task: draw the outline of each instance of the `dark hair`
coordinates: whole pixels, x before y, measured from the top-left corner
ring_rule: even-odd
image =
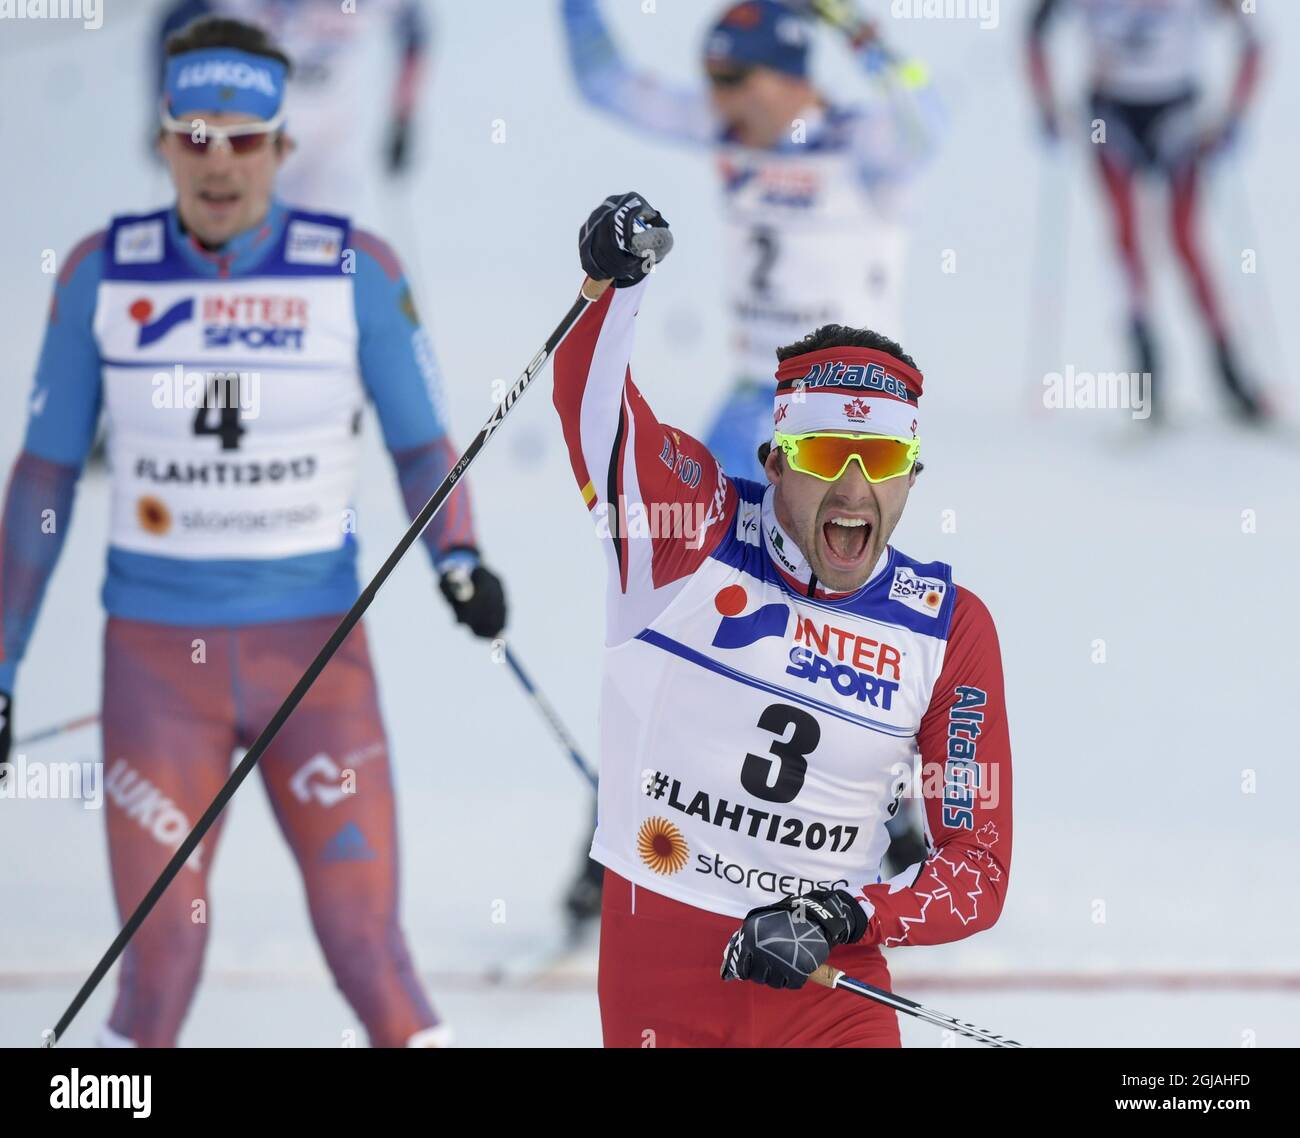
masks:
[[[778,360],[782,362],[794,356],[834,347],[856,347],[872,349],[887,353],[915,370],[920,370],[914,360],[902,348],[898,342],[880,333],[864,328],[857,328],[833,323],[824,325],[793,343],[777,348],[776,353]]]
[[[165,56],[169,58],[184,53],[208,48],[225,47],[276,60],[285,66],[287,75],[292,73],[292,61],[261,27],[233,19],[209,16],[195,19],[167,38],[165,45]]]
[[[835,347],[851,347],[868,348],[886,353],[915,370],[920,370],[912,357],[905,352],[897,341],[873,330],[832,323],[823,325],[795,342],[776,348],[777,361],[783,362],[795,356]],[[771,450],[771,441],[766,441],[759,446],[757,454],[760,465],[765,465]],[[918,461],[915,468],[918,474],[923,467]]]

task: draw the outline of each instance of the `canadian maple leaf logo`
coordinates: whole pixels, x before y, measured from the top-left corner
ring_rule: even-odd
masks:
[[[976,832],[976,838],[979,843],[986,848],[990,848],[998,842],[999,836],[995,824],[991,822],[987,822]]]
[[[978,917],[978,898],[983,895],[980,870],[973,867],[965,857],[955,863],[939,854],[927,861],[913,891],[913,901],[916,906],[913,916],[899,914],[900,934],[886,937],[883,943],[886,947],[908,943],[914,926],[926,924],[931,904],[946,901],[949,912],[966,926]],[[973,851],[968,855],[971,860],[987,859],[991,864],[991,856],[985,851]],[[1001,875],[999,870],[997,876],[990,875],[990,880],[997,881]]]
[[[870,408],[866,401],[860,397],[856,397],[843,405],[844,413],[849,419],[860,420],[867,418],[870,413]]]
[[[915,894],[918,905],[917,914],[911,917],[900,915],[901,934],[885,938],[884,944],[888,946],[907,943],[913,925],[920,925],[926,923],[927,911],[934,898],[931,894],[925,893]]]
[[[955,864],[942,857],[936,857],[931,864],[930,874],[938,886],[934,894],[936,900],[947,899],[951,911],[965,926],[977,917],[978,898],[983,892],[980,886],[980,872],[964,861]],[[941,876],[939,868],[940,863],[951,872]]]
[[[988,850],[977,850],[969,853],[970,859],[982,865],[990,883],[997,884],[1003,879],[1002,869]]]

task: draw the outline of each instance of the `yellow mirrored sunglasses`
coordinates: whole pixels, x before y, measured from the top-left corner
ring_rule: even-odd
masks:
[[[775,432],[774,443],[780,447],[792,469],[827,482],[837,481],[855,458],[867,480],[872,483],[880,483],[909,473],[917,463],[920,447],[920,438],[909,438],[829,432],[812,432],[796,435]]]

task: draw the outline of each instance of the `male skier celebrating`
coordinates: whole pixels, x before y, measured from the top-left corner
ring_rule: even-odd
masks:
[[[573,72],[583,96],[592,105],[654,135],[712,150],[724,190],[729,263],[737,268],[726,277],[735,365],[728,392],[704,433],[705,444],[728,472],[761,480],[755,450],[770,434],[772,356],[777,348],[826,321],[868,326],[894,337],[902,336],[902,297],[905,248],[905,189],[934,148],[941,118],[938,101],[921,64],[896,59],[847,0],[746,0],[725,8],[708,33],[702,54],[707,88],[678,87],[628,66],[606,28],[596,0],[564,0],[565,29]],[[814,20],[842,33],[878,94],[869,102],[844,105],[820,92],[809,78],[809,47]],[[600,867],[586,860],[566,899],[574,917],[594,915],[599,904]],[[916,859],[921,839],[906,811],[890,826],[896,840],[889,859],[901,867]]]
[[[1045,134],[1053,141],[1059,136],[1057,103],[1052,87],[1044,38],[1053,18],[1073,2],[1085,18],[1091,69],[1090,118],[1105,123],[1106,139],[1094,147],[1126,282],[1130,339],[1138,370],[1152,376],[1152,419],[1161,420],[1166,396],[1158,390],[1159,359],[1150,323],[1147,272],[1139,235],[1137,187],[1142,174],[1157,176],[1169,186],[1168,208],[1173,243],[1213,349],[1222,389],[1234,414],[1247,423],[1265,420],[1269,412],[1254,385],[1243,374],[1197,233],[1206,162],[1223,151],[1237,133],[1258,82],[1260,47],[1247,15],[1231,0],[1039,0],[1029,26],[1029,59],[1033,92]],[[1205,14],[1212,8],[1231,21],[1238,36],[1237,71],[1228,101],[1212,123],[1202,120],[1202,43]]]
[[[889,987],[882,946],[935,944],[960,939],[994,924],[1005,897],[1011,845],[1010,752],[997,638],[988,610],[941,562],[919,563],[888,544],[919,468],[921,372],[895,341],[871,331],[827,324],[780,350],[764,485],[728,475],[706,446],[656,419],[629,373],[634,321],[648,284],[631,239],[639,223],[665,224],[641,197],[629,193],[598,206],[580,233],[580,259],[590,279],[614,281],[556,352],[554,398],[583,500],[600,518],[609,571],[599,814],[591,855],[607,867],[602,917],[599,992],[606,1045],[898,1045],[894,1012],[818,988],[777,996],[773,988],[799,988],[824,961],[881,987]],[[924,863],[886,883],[877,871],[888,840],[885,826],[920,758],[929,851]]]
[[[130,913],[228,776],[233,749],[251,744],[357,596],[353,510],[363,405],[373,401],[410,512],[418,512],[455,459],[437,397],[442,383],[400,267],[388,246],[342,217],[299,211],[272,197],[273,181],[287,148],[281,103],[290,60],[255,26],[212,17],[190,25],[169,41],[160,147],[176,189],[176,205],[153,214],[118,217],[71,252],[57,283],[37,372],[24,448],[12,471],[0,533],[0,689],[5,703],[67,528],[74,490],[102,408],[107,419],[112,486],[102,718],[109,854],[118,910]],[[363,630],[356,629],[281,730],[259,767],[273,810],[302,872],[313,925],[335,980],[377,1046],[437,1045],[447,1038],[417,979],[398,921],[396,810],[387,747]],[[193,901],[204,898],[221,824],[217,824],[127,947],[104,1043],[174,1045],[200,975],[208,923],[191,919]],[[477,636],[494,637],[506,623],[501,582],[477,560],[467,493],[459,491],[425,536],[448,601]]]

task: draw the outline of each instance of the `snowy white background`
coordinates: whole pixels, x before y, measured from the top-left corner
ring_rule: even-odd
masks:
[[[915,557],[946,559],[991,608],[1000,628],[1015,757],[1016,841],[1010,898],[999,925],[968,943],[890,953],[899,990],[1032,1044],[1300,1045],[1293,699],[1299,452],[1224,424],[1187,292],[1172,263],[1158,200],[1148,214],[1168,386],[1176,391],[1181,425],[1154,440],[1114,413],[1034,410],[1036,376],[1047,370],[1127,370],[1119,285],[1084,143],[1047,164],[1028,108],[1021,56],[1025,3],[1003,2],[996,30],[959,20],[886,22],[890,37],[929,61],[952,113],[941,155],[915,187],[905,343],[927,374],[927,464],[895,539]],[[709,156],[631,135],[581,105],[566,70],[557,5],[541,0],[446,0],[437,6],[436,66],[424,100],[418,170],[404,187],[377,188],[363,213],[405,256],[446,371],[457,438],[466,442],[491,409],[492,381],[513,379],[572,299],[577,224],[604,193],[636,187],[671,218],[678,242],[642,312],[636,369],[661,418],[699,430],[729,376],[721,303],[719,197]],[[463,1043],[589,1045],[600,1041],[593,981],[577,975],[555,992],[485,988],[474,976],[551,936],[588,807],[585,792],[504,670],[450,621],[422,554],[402,566],[368,617],[400,788],[406,926],[418,961]],[[109,0],[102,30],[49,22],[0,22],[0,465],[16,456],[52,280],[40,271],[43,250],[63,253],[112,214],[164,204],[165,182],[143,153],[155,4]],[[514,646],[587,748],[594,746],[603,564],[568,470],[545,382],[519,407],[471,476],[483,548],[509,582]],[[291,862],[255,779],[234,800],[214,875],[209,971],[182,1038],[189,1043],[335,1045],[356,1023],[324,974]],[[101,817],[66,802],[0,802],[0,1045],[27,1045],[55,1019],[117,929],[108,890]],[[1260,100],[1237,157],[1208,187],[1215,265],[1260,374],[1289,401],[1300,330],[1288,317],[1300,296],[1291,267],[1298,244],[1292,111],[1300,94],[1300,8],[1273,3],[1261,17],[1268,55]],[[87,711],[97,704],[107,486],[89,476],[16,691],[21,731]],[[712,2],[612,0],[606,6],[625,52],[662,72],[690,81]],[[404,525],[393,477],[372,425],[359,507],[365,567],[374,569]],[[1129,974],[1291,977],[1290,991],[1115,989]],[[1100,992],[975,990],[971,980],[1052,974],[1111,983]],[[817,66],[837,99],[870,97],[837,43],[822,41]],[[111,979],[74,1024],[68,1042],[86,1042],[107,1008]],[[32,758],[98,757],[92,733],[45,748]],[[1063,76],[1079,78],[1080,39],[1073,28],[1054,41]],[[1030,360],[1030,323],[1047,327],[1055,303],[1064,320]],[[938,1045],[938,1032],[904,1024],[909,1044]],[[1034,300],[1034,247],[1043,239],[1047,267]],[[1237,269],[1245,247],[1258,250],[1258,274]],[[957,273],[941,273],[943,250],[956,251]],[[1107,663],[1091,663],[1094,640],[1105,640]]]

